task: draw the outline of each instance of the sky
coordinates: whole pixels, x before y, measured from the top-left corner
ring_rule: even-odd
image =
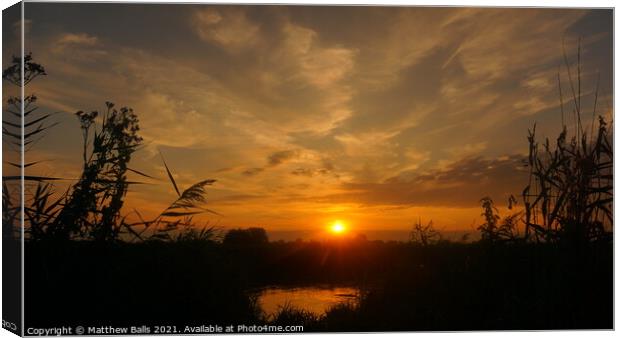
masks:
[[[201,215],[198,221],[226,228],[262,226],[275,238],[313,237],[337,219],[353,231],[377,238],[403,239],[416,220],[431,221],[442,231],[473,231],[482,221],[479,199],[489,195],[503,208],[511,194],[518,197],[527,183],[527,169],[522,164],[528,150],[527,133],[536,122],[539,136],[554,138],[561,129],[558,71],[566,94],[570,87],[562,53],[564,45],[570,65],[576,62],[577,41],[581,37],[583,105],[590,108],[597,80],[600,76],[597,114],[612,115],[612,10],[575,9],[441,8],[422,7],[259,6],[25,3],[26,48],[49,74],[32,82],[27,91],[37,94],[41,110],[59,112],[54,117],[59,124],[27,156],[43,162],[31,171],[71,179],[79,178],[81,167],[81,135],[75,111],[104,110],[106,101],[133,108],[139,117],[144,146],[133,158],[130,166],[158,178],[154,180],[132,177],[149,183],[132,187],[126,198],[125,213],[135,208],[145,215],[156,215],[175,199],[159,154],[160,150],[181,189],[206,178],[218,180],[207,191],[207,206],[221,215]],[[564,96],[565,109],[570,110],[568,95]],[[18,52],[4,48],[5,57]]]

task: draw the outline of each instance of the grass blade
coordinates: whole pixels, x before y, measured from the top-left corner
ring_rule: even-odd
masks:
[[[181,196],[181,194],[175,181],[166,163],[162,153],[160,150],[160,154],[163,163],[167,172],[167,174],[173,186],[179,197]]]

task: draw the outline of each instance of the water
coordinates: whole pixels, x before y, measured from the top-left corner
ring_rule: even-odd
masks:
[[[337,304],[348,303],[356,304],[359,299],[360,290],[352,287],[298,287],[294,288],[272,287],[261,289],[258,293],[258,304],[266,315],[271,316],[277,313],[280,308],[287,304],[299,309],[302,309],[320,315],[325,314],[328,309]]]

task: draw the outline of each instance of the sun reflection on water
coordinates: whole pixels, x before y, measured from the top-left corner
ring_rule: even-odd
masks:
[[[318,315],[322,315],[330,308],[338,304],[345,303],[357,303],[359,296],[359,289],[350,287],[323,288],[315,287],[305,287],[301,288],[270,288],[262,290],[259,294],[258,301],[259,305],[266,315],[271,316],[277,313],[280,308],[287,304],[295,308],[312,312]]]

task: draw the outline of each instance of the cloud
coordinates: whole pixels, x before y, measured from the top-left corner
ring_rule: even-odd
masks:
[[[352,86],[347,82],[355,71],[355,57],[359,51],[338,44],[326,43],[315,30],[294,22],[281,13],[274,15],[277,11],[244,10],[238,7],[218,7],[205,8],[194,15],[194,26],[198,35],[205,41],[219,46],[231,53],[229,58],[209,67],[211,72],[223,72],[217,77],[229,91],[228,95],[235,96],[236,109],[245,115],[240,119],[229,118],[229,123],[257,138],[261,138],[259,142],[274,142],[269,140],[280,139],[288,133],[297,132],[327,133],[353,114],[349,102],[353,94]],[[221,62],[232,65],[232,67],[223,67]],[[247,119],[255,120],[252,126]]]
[[[149,140],[155,141],[160,145],[164,145],[176,147],[191,147],[197,145],[201,140],[206,141],[209,137],[206,135],[202,136],[196,133],[200,129],[198,126],[207,125],[209,121],[208,117],[199,113],[195,110],[188,106],[182,101],[157,91],[146,91],[140,97],[135,106],[136,111],[147,113],[148,114],[142,114],[142,134]],[[148,113],[156,114],[157,118],[152,118]]]
[[[299,155],[299,151],[297,150],[284,150],[286,151],[281,151],[273,153],[268,157],[268,166],[272,167],[275,166],[279,165],[287,161],[288,160],[292,159]]]
[[[326,175],[330,174],[330,170],[327,168],[319,168],[315,169],[307,168],[296,168],[295,170],[291,171],[291,174],[296,176],[313,177],[322,175]]]
[[[213,8],[208,8],[203,10],[199,10],[194,16],[194,26],[199,37],[205,41],[212,42],[217,44],[229,50],[235,50],[251,48],[257,41],[259,34],[259,26],[249,20],[244,12],[238,8],[223,8],[219,9]]]
[[[344,183],[341,187],[345,192],[326,196],[320,199],[324,203],[355,203],[368,206],[379,205],[469,207],[477,205],[479,199],[487,195],[499,201],[507,200],[510,194],[519,195],[527,183],[527,174],[523,166],[525,158],[519,154],[492,159],[487,159],[480,157],[471,157],[454,162],[445,168],[409,177],[396,176],[379,183]]]
[[[265,197],[260,195],[240,194],[230,195],[224,196],[211,200],[211,204],[212,203],[218,206],[227,205],[233,205],[233,206],[241,204],[245,204],[249,201],[258,200]]]
[[[98,44],[99,40],[97,37],[89,35],[85,33],[77,33],[79,34],[71,33],[65,33],[58,38],[57,43],[63,45],[68,45],[70,44],[75,45],[92,46]]]
[[[565,38],[564,33],[586,13],[581,11],[565,11],[561,13],[534,9],[522,9],[518,13],[497,9],[488,10],[477,9],[469,11],[465,11],[444,27],[446,33],[454,37],[454,41],[445,41],[455,47],[455,52],[444,65],[445,75],[441,85],[441,93],[447,102],[454,102],[452,113],[459,116],[478,114],[480,122],[475,125],[473,132],[479,132],[525,115],[534,115],[557,105],[557,98],[555,82],[557,68],[562,62],[562,41],[566,40],[568,49],[574,49],[574,40]],[[469,102],[465,105],[457,103]]]
[[[360,83],[366,85],[357,97],[352,98],[354,105],[359,102],[360,111],[377,116],[384,110],[392,118],[379,121],[400,121],[399,117],[416,110],[421,101],[432,105],[426,110],[435,111],[445,115],[480,115],[481,123],[476,124],[474,133],[489,128],[503,120],[515,119],[524,114],[532,115],[550,107],[552,102],[557,102],[556,95],[550,95],[555,88],[547,86],[542,90],[514,88],[513,84],[527,77],[555,76],[547,73],[549,63],[553,63],[552,73],[561,61],[561,43],[564,32],[584,15],[584,11],[564,11],[560,12],[541,10],[468,9],[454,10],[432,8],[403,10],[388,28],[386,35],[390,37],[381,42],[371,41],[375,47],[373,51],[363,50],[360,67],[364,69],[360,74]],[[529,104],[519,103],[530,100]],[[369,55],[376,55],[372,60]]]
[[[283,26],[282,30],[285,36],[282,45],[282,56],[296,63],[299,68],[299,75],[311,84],[319,88],[324,89],[341,80],[353,71],[356,50],[339,47],[329,47],[321,46],[318,40],[318,34],[313,30],[288,22]]]
[[[267,158],[267,164],[263,167],[248,168],[241,173],[246,176],[254,176],[265,171],[267,169],[275,167],[280,165],[299,156],[300,153],[299,150],[284,150],[271,153]]]
[[[59,44],[51,44],[62,47],[52,50],[52,55],[37,54],[37,58],[46,59],[45,68],[51,70],[55,86],[34,84],[33,89],[48,107],[72,113],[78,110],[100,109],[105,101],[112,101],[120,105],[133,107],[139,117],[145,142],[150,150],[160,146],[192,148],[217,144],[221,147],[241,140],[250,142],[251,138],[241,138],[228,123],[244,113],[238,110],[233,94],[210,76],[189,65],[182,65],[173,60],[130,47],[118,47],[104,43],[93,35],[63,33],[57,41],[64,41]],[[100,57],[105,50],[115,48],[115,58]],[[102,87],[102,83],[115,84]],[[50,50],[43,45],[41,50]],[[68,58],[74,62],[65,62]]]
[[[253,176],[258,174],[264,171],[264,168],[249,168],[251,169],[244,170],[242,173],[243,175],[248,176]]]
[[[348,81],[355,70],[355,58],[358,50],[325,43],[316,31],[284,19],[280,26],[272,33],[277,39],[268,43],[258,44],[256,50],[261,51],[255,58],[260,61],[259,72],[256,76],[261,85],[261,89],[268,95],[263,102],[272,104],[269,111],[260,117],[280,120],[285,119],[283,124],[289,132],[297,132],[306,131],[314,133],[327,133],[353,114],[349,102],[354,93],[351,85]],[[275,38],[261,35],[260,40],[265,41]]]
[[[107,56],[108,52],[102,46],[98,37],[90,35],[86,33],[63,33],[56,38],[51,48],[52,52],[54,53],[63,55],[66,59],[76,62],[87,60],[93,61],[100,60],[101,57]]]
[[[30,33],[33,21],[29,19],[24,19],[23,22],[23,26],[22,24],[22,20],[21,19],[14,22],[13,27],[14,33],[16,38],[18,38],[21,40],[22,32],[22,25],[23,29],[24,35],[26,38]]]

